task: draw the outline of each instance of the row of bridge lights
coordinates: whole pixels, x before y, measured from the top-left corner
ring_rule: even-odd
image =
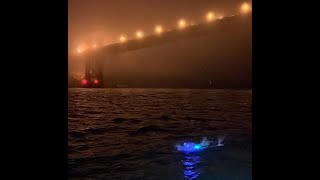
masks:
[[[217,19],[222,19],[223,17],[222,15],[218,16],[213,12],[208,12],[205,17],[207,22],[211,22]],[[248,3],[243,3],[240,8],[240,12],[243,14],[247,14],[247,13],[251,12],[251,5]],[[186,21],[184,19],[180,19],[178,22],[178,28],[180,29],[184,29],[187,25]],[[161,34],[163,33],[163,28],[161,25],[157,25],[154,30],[156,34],[160,35]],[[139,30],[135,33],[136,38],[138,39],[142,39],[144,36],[144,35],[143,31]],[[123,43],[127,41],[127,37],[125,35],[121,35],[119,39],[121,43]],[[82,53],[83,52],[79,47],[77,50],[78,53]],[[93,48],[95,48],[98,46],[95,44],[94,43]]]

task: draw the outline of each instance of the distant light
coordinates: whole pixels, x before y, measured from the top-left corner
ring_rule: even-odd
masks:
[[[155,32],[158,34],[161,34],[163,30],[161,26],[159,25],[158,24],[155,28]]]
[[[98,84],[99,82],[96,78],[94,81],[94,84]]]
[[[93,48],[97,48],[97,44],[93,44]]]
[[[216,18],[214,13],[212,12],[208,12],[206,16],[206,18],[208,22],[212,21]]]
[[[218,18],[219,20],[220,18],[220,20],[224,18],[224,16],[223,15],[219,15]]]
[[[143,38],[143,32],[141,31],[137,31],[136,33],[136,37],[139,39]]]
[[[79,54],[83,52],[82,51],[79,47],[77,50],[77,54],[78,52]]]
[[[85,85],[89,82],[85,79],[82,80],[82,85]]]
[[[241,13],[244,13],[245,14],[250,12],[251,10],[251,5],[248,3],[243,3],[241,6]]]
[[[180,19],[182,20],[179,20],[178,25],[180,29],[181,29],[185,28],[186,24],[186,23],[184,19]]]
[[[122,43],[126,42],[126,37],[123,35],[121,35],[120,38],[120,42]]]

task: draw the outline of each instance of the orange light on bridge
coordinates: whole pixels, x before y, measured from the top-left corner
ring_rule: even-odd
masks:
[[[126,42],[126,37],[123,35],[121,35],[120,38],[120,42],[122,43]]]
[[[178,23],[179,28],[181,29],[185,28],[186,24],[185,20],[184,19],[180,19]]]
[[[143,32],[141,31],[137,31],[136,33],[136,37],[139,39],[143,38]]]
[[[208,12],[206,16],[206,20],[209,22],[213,21],[213,19],[214,21],[216,17],[214,13],[212,12]]]
[[[155,31],[157,34],[161,34],[162,32],[163,31],[161,26],[159,25],[155,27]]]
[[[251,12],[251,5],[248,3],[243,3],[241,6],[241,13],[245,14]]]

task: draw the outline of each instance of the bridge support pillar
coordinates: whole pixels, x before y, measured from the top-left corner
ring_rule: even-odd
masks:
[[[82,87],[89,88],[99,88],[104,87],[103,78],[103,74],[102,67],[97,61],[90,59],[89,58],[86,62],[85,67],[85,76],[83,80],[82,81]]]

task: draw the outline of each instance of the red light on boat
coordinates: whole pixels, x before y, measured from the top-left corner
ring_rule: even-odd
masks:
[[[82,80],[82,85],[85,85],[89,82],[85,79]]]
[[[99,82],[99,81],[95,79],[94,82],[94,84],[98,84]]]

